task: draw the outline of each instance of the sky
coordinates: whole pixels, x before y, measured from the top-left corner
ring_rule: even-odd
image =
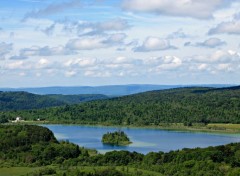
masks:
[[[86,86],[136,84],[184,85],[195,84],[240,84],[240,0],[234,0],[14,0],[8,1],[0,0],[0,87],[35,87],[58,86]]]

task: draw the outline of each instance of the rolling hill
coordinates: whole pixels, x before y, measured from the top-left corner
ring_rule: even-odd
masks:
[[[104,95],[95,95],[91,94],[87,95],[38,95],[26,92],[0,92],[0,111],[13,110],[35,109],[39,109],[49,107],[60,106],[68,104],[75,104],[83,102],[95,100],[100,99],[107,99],[108,97]]]
[[[206,123],[210,122],[227,123],[240,123],[240,87],[220,88],[221,89],[211,88],[195,88],[192,87],[188,88],[181,88],[148,92],[105,100],[100,100],[74,105],[69,105],[61,107],[51,108],[34,111],[23,111],[13,112],[6,114],[9,117],[19,115],[27,119],[35,119],[38,117],[43,117],[50,121],[54,121],[66,123],[102,124],[109,125],[157,125],[161,123],[193,122]]]

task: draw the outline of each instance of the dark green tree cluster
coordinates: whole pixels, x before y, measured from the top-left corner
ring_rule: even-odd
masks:
[[[65,105],[65,104],[67,104],[62,101],[46,96],[41,95],[37,95],[25,92],[0,92],[0,111],[18,110],[29,109],[37,109],[49,107]]]
[[[132,143],[126,134],[122,131],[116,131],[114,132],[109,132],[103,135],[102,138],[102,143],[106,144],[115,145],[128,145]]]
[[[105,95],[99,94],[87,94],[71,95],[67,95],[56,94],[52,95],[47,95],[47,96],[55,99],[66,103],[69,104],[77,104],[85,102],[87,102],[95,100],[99,100],[108,99],[109,97]]]
[[[234,87],[233,88],[223,89],[201,88],[183,88],[167,90],[146,92],[144,93],[122,97],[105,100],[101,100],[74,105],[67,105],[63,107],[59,107],[37,110],[15,111],[1,113],[8,118],[19,116],[29,119],[45,118],[50,121],[60,123],[71,123],[92,124],[115,125],[134,125],[138,126],[145,125],[158,125],[161,123],[183,123],[190,126],[193,123],[240,123],[240,87]]]
[[[58,142],[51,131],[45,127],[29,125],[0,125],[0,161],[5,161],[11,165],[19,164],[21,163],[24,165],[37,165],[37,166],[50,164],[53,163],[60,163],[68,159],[73,158],[77,158],[81,153],[83,156],[88,155],[86,150],[78,147],[80,146],[64,141]]]
[[[27,109],[38,109],[50,107],[61,106],[69,104],[75,104],[96,100],[107,99],[108,97],[104,95],[96,94],[76,95],[38,95],[26,92],[0,92],[0,111],[20,110]]]

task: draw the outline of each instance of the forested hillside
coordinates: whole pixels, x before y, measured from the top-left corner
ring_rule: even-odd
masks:
[[[60,106],[68,104],[78,104],[78,103],[90,101],[102,99],[107,99],[108,97],[104,95],[97,94],[77,95],[38,95],[26,92],[0,92],[0,111],[16,110],[31,109],[39,109],[49,107]]]
[[[13,110],[33,109],[37,109],[42,108],[64,105],[67,104],[62,101],[52,98],[46,96],[38,95],[33,94],[25,92],[0,92],[0,111]]]
[[[105,95],[99,94],[87,94],[71,95],[65,95],[57,94],[54,94],[50,95],[45,95],[51,98],[53,98],[60,101],[64,102],[68,104],[76,104],[80,103],[85,102],[96,100],[99,100],[108,99],[109,97]]]
[[[73,123],[98,124],[115,125],[149,125],[153,124],[157,125],[160,123],[195,122],[206,123],[210,122],[225,123],[240,123],[240,87],[233,87],[231,88],[216,89],[210,88],[182,88],[158,91],[154,91],[106,100],[101,100],[75,105],[37,110],[33,110],[2,113],[5,117],[10,118],[19,115],[27,119],[45,118],[50,121]]]

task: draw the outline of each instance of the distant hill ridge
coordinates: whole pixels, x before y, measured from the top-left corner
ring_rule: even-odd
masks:
[[[46,95],[47,94],[60,94],[66,95],[87,94],[101,94],[109,96],[120,96],[133,94],[154,90],[161,90],[174,88],[190,86],[192,87],[196,85],[161,85],[141,84],[133,84],[129,85],[116,85],[96,86],[86,86],[66,87],[49,87],[29,88],[0,88],[0,91],[25,91],[30,93]],[[216,88],[230,86],[232,85],[218,84],[204,84],[202,85],[197,85],[199,87],[212,87]]]

